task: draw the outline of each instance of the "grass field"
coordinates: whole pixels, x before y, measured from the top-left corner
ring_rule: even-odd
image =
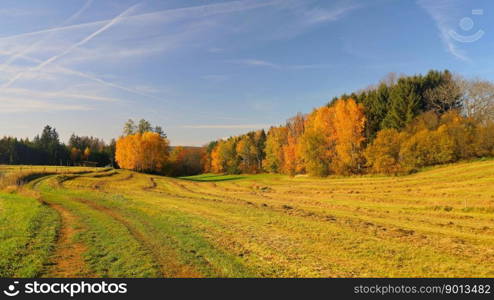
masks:
[[[487,160],[432,168],[409,176],[397,177],[366,176],[345,178],[339,177],[322,179],[299,176],[294,178],[278,175],[236,175],[228,176],[208,174],[183,178],[170,178],[121,170],[41,167],[30,171],[39,175],[27,177],[22,188],[5,187],[0,196],[0,277],[332,277],[494,277],[494,175],[494,160]],[[0,167],[1,176],[18,173],[19,167]]]

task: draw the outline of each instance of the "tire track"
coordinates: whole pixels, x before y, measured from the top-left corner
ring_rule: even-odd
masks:
[[[158,247],[151,239],[147,237],[137,229],[122,215],[114,210],[87,199],[77,198],[72,198],[72,200],[82,203],[93,209],[103,213],[115,220],[124,226],[129,232],[141,245],[145,249],[150,253],[154,261],[158,264],[160,273],[161,273],[162,277],[185,278],[194,278],[201,277],[200,274],[191,267],[177,263],[173,249],[165,249],[162,247]],[[143,225],[152,230],[153,227],[147,222],[143,222]],[[155,234],[160,234],[154,230],[153,230]]]
[[[49,264],[44,272],[43,277],[56,278],[83,278],[94,277],[94,274],[91,273],[88,268],[82,255],[87,251],[87,247],[83,243],[74,241],[76,234],[83,229],[76,229],[76,227],[79,223],[79,221],[75,215],[61,205],[47,202],[40,198],[40,201],[56,211],[60,215],[61,223],[58,233],[52,262]]]
[[[42,273],[42,277],[55,278],[90,278],[95,276],[89,269],[84,259],[83,254],[87,251],[87,247],[83,243],[74,241],[76,234],[84,229],[75,229],[80,223],[78,218],[62,205],[46,201],[43,197],[39,196],[36,198],[42,205],[46,205],[57,212],[60,218],[60,227],[57,233],[57,239],[55,243],[54,250],[51,260],[47,265],[45,269]],[[48,175],[37,179],[30,182],[32,190],[39,194],[39,184],[55,175]]]
[[[148,186],[143,187],[142,189],[145,191],[151,190],[156,188],[157,186],[157,184],[154,178],[152,176],[150,179],[149,177],[150,183],[150,185]]]

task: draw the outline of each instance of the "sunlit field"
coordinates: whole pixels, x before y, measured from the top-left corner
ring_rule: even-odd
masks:
[[[16,187],[6,185],[0,195],[0,277],[317,277],[494,277],[494,160],[486,160],[431,168],[409,176],[393,177],[373,176],[314,178],[303,176],[290,177],[281,175],[204,175],[180,178],[172,178],[101,168],[22,167],[25,174],[36,173]],[[0,167],[1,178],[21,172],[21,167]]]

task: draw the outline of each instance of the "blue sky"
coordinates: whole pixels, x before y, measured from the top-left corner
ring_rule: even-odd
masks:
[[[130,118],[144,118],[164,127],[173,145],[202,145],[208,141],[279,124],[299,112],[308,112],[342,93],[354,91],[376,83],[389,72],[408,74],[424,73],[431,69],[449,69],[464,76],[494,79],[494,17],[494,3],[490,1],[426,0],[322,1],[300,0],[258,0],[225,1],[191,0],[132,1],[124,0],[57,0],[35,1],[2,0],[0,6],[0,134],[31,138],[47,124],[56,127],[64,141],[73,133],[97,136],[107,140],[120,135],[123,123]]]

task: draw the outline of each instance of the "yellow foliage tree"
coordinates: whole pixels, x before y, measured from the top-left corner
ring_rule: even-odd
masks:
[[[336,142],[335,149],[335,158],[332,163],[332,168],[335,173],[347,175],[361,172],[364,160],[363,157],[363,142],[365,141],[364,132],[366,119],[363,106],[357,103],[351,98],[346,100],[338,100],[332,108],[334,111],[334,118],[333,122],[334,130],[334,138]]]
[[[452,139],[454,160],[473,158],[477,155],[475,146],[476,136],[476,129],[480,124],[472,118],[466,118],[462,116],[456,111],[449,111],[441,116],[440,120],[440,124],[443,125],[443,134],[447,135]]]
[[[334,156],[334,148],[335,144],[333,122],[333,109],[325,106],[314,110],[308,117],[305,122],[305,130],[300,139],[299,146],[300,155],[306,170],[310,175],[319,176],[327,176],[330,172],[329,167]]]
[[[400,133],[395,129],[383,129],[377,133],[377,136],[371,145],[370,143],[364,153],[366,159],[371,172],[375,173],[390,174],[396,174],[402,172],[402,167],[400,163],[400,152],[401,144],[405,138],[405,133]]]
[[[447,163],[453,160],[454,148],[454,143],[451,137],[447,134],[447,126],[443,125],[436,130],[432,131],[425,129],[418,132],[406,140],[402,145],[400,152],[400,156],[402,160],[402,165],[409,171],[422,167],[437,164]]]
[[[243,135],[236,145],[236,152],[240,159],[239,169],[243,173],[256,173],[257,171],[258,165],[256,161],[257,157],[257,153],[253,139],[248,135]]]
[[[494,156],[494,122],[491,121],[486,124],[477,128],[475,134],[475,140],[473,146],[475,150],[476,156],[481,157],[490,156]]]
[[[220,148],[222,143],[224,143],[223,141],[219,141],[212,151],[211,154],[211,169],[210,171],[214,173],[221,173],[225,171],[222,159],[220,155]]]
[[[91,154],[91,149],[88,147],[86,147],[83,153],[83,159],[88,160],[89,160],[89,158]]]
[[[271,173],[279,173],[282,171],[282,167],[284,163],[283,159],[284,159],[283,145],[287,144],[287,137],[288,131],[286,127],[280,126],[282,127],[272,127],[269,131],[267,136],[265,149],[266,157],[263,163],[265,170]]]
[[[169,144],[168,140],[157,133],[151,132],[146,132],[144,133],[139,133],[126,136],[119,139],[116,144],[116,160],[121,168],[142,172],[161,172],[165,166],[169,155]]]

